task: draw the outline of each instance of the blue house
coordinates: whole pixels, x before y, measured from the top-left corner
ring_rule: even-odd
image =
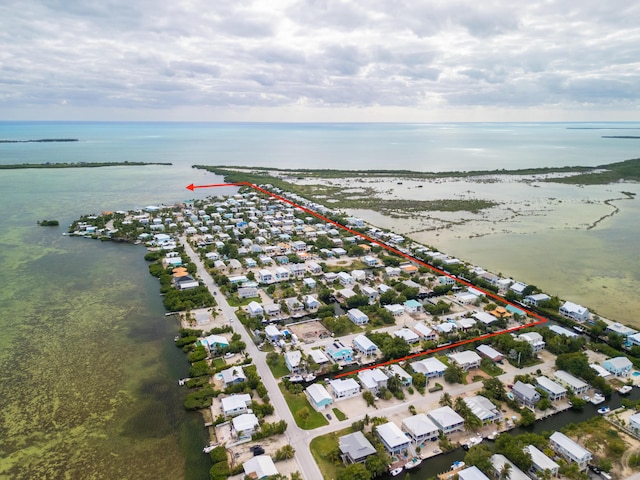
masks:
[[[363,335],[359,335],[354,338],[353,343],[355,349],[361,353],[366,356],[370,356],[374,355],[377,349],[378,349],[376,345],[367,337]]]
[[[603,368],[615,375],[617,377],[626,377],[631,373],[633,366],[632,362],[626,357],[621,356],[613,358],[607,360],[602,363]]]
[[[324,348],[332,360],[336,362],[342,360],[348,362],[352,361],[353,355],[353,349],[344,345],[339,341],[335,341]]]

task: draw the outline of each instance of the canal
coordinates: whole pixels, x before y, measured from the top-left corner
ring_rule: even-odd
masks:
[[[524,433],[538,433],[558,431],[568,424],[582,422],[598,415],[597,410],[604,405],[608,405],[612,410],[621,406],[623,398],[629,398],[635,400],[640,400],[640,388],[634,388],[629,395],[621,396],[615,391],[609,400],[597,407],[589,403],[581,411],[567,410],[538,421],[530,427],[517,427],[509,431],[511,435],[517,435]],[[453,451],[424,460],[418,468],[412,470],[409,476],[406,471],[395,477],[388,475],[380,478],[384,480],[394,479],[399,480],[426,480],[446,471],[450,470],[451,465],[455,462],[464,460],[466,451],[461,448],[457,448]],[[489,442],[485,438],[484,442]]]

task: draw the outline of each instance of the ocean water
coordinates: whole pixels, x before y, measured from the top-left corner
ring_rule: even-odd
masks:
[[[67,225],[82,214],[202,198],[215,192],[208,190],[187,191],[186,184],[216,183],[222,179],[190,167],[194,164],[251,165],[287,168],[401,169],[440,171],[602,164],[638,157],[638,143],[632,140],[602,139],[601,135],[633,135],[640,123],[564,124],[451,124],[429,125],[363,124],[216,124],[0,122],[0,139],[78,138],[80,142],[0,144],[0,163],[87,162],[118,161],[172,162],[173,166],[0,170],[0,270],[5,278],[0,289],[0,478],[21,479],[207,478],[208,460],[200,451],[206,439],[200,416],[182,411],[182,391],[175,382],[187,371],[184,356],[172,343],[177,326],[164,314],[156,280],[147,274],[143,248],[61,236]],[[513,238],[493,239],[491,235],[455,246],[464,259],[480,264],[487,262],[516,277],[535,269],[534,283],[540,287],[553,286],[552,294],[564,295],[564,286],[573,288],[571,267],[589,282],[586,270],[613,271],[621,277],[637,278],[638,238],[637,206],[633,206],[576,241],[570,232],[544,238],[520,234],[515,244]],[[567,253],[567,265],[544,274],[530,252],[553,249],[555,243]],[[59,219],[60,228],[38,227],[37,219]],[[233,193],[231,187],[214,193]]]

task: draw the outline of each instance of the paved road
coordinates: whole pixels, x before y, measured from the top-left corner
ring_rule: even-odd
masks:
[[[246,350],[254,361],[259,375],[269,394],[270,400],[278,417],[286,421],[288,426],[285,433],[290,443],[295,449],[295,457],[304,479],[309,480],[321,479],[322,475],[309,449],[309,443],[313,437],[321,434],[314,430],[312,438],[309,432],[298,427],[279,388],[277,383],[266,363],[266,354],[258,349],[250,335],[239,321],[235,314],[235,307],[229,306],[199,257],[188,243],[185,237],[180,237],[180,242],[185,246],[185,251],[197,268],[197,274],[215,297],[219,308],[225,317],[229,319],[235,332],[239,333],[247,346]]]

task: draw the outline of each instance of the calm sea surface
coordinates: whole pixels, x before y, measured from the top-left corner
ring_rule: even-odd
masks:
[[[80,142],[0,144],[0,163],[136,161],[173,162],[172,166],[122,167],[48,170],[0,170],[0,269],[4,279],[0,293],[0,478],[15,479],[112,479],[207,479],[208,463],[201,451],[206,436],[199,416],[186,414],[182,408],[183,391],[175,383],[187,371],[183,355],[172,343],[177,326],[164,315],[156,281],[147,274],[143,248],[62,237],[67,225],[82,214],[180,201],[213,193],[209,191],[188,192],[184,187],[190,183],[213,183],[221,179],[190,167],[194,164],[269,166],[285,168],[402,169],[441,171],[603,164],[637,157],[640,144],[633,140],[602,139],[601,135],[637,135],[640,123],[564,124],[443,124],[439,125],[357,124],[303,124],[0,123],[0,139],[78,138]],[[617,276],[638,281],[638,207],[634,205],[575,244],[570,232],[544,237],[544,246],[536,236],[519,235],[516,244],[500,238],[498,251],[514,246],[509,257],[492,255],[491,236],[469,240],[465,260],[492,263],[503,272],[517,277],[532,269],[538,272],[532,281],[554,294],[564,295],[563,284],[572,272],[549,272],[547,284],[531,252],[562,247],[581,276],[587,270],[607,271],[613,264]],[[60,219],[60,228],[37,227],[37,219]]]

